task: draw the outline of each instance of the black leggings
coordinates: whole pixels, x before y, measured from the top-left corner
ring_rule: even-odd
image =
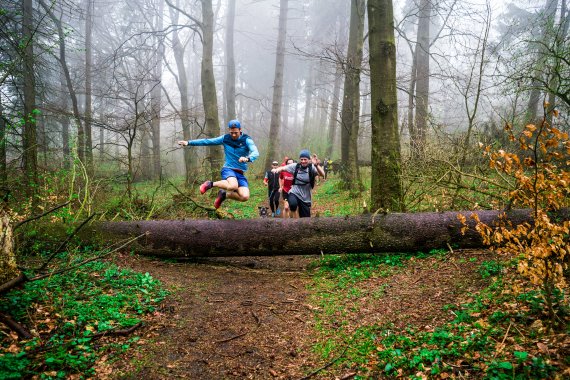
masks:
[[[299,199],[296,195],[289,193],[288,197],[288,201],[290,208],[291,211],[294,212],[298,209],[299,209],[299,217],[301,218],[306,217],[310,217],[311,215],[311,205],[307,203],[300,200]]]
[[[268,195],[270,208],[272,212],[276,212],[276,211],[279,207],[280,194],[279,190],[271,190]]]

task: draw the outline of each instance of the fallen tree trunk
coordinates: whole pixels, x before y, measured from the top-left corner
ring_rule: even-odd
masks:
[[[96,225],[99,235],[107,239],[125,238],[147,234],[133,243],[133,247],[137,253],[157,255],[165,257],[201,257],[327,254],[370,252],[415,252],[447,247],[470,248],[483,246],[480,236],[474,229],[474,222],[469,218],[474,212],[482,222],[491,225],[499,220],[500,211],[465,211],[459,212],[402,213],[325,218],[285,219],[262,218],[249,220],[199,220],[111,222]],[[532,222],[530,210],[512,210],[505,215],[515,225],[525,222]],[[465,234],[461,233],[462,225],[457,217],[461,212],[466,217],[470,228]],[[570,219],[570,208],[557,212],[557,217],[564,221]]]

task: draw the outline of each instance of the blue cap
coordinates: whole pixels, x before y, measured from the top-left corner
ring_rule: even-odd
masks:
[[[241,129],[241,125],[239,121],[240,120],[235,119],[228,122],[228,128],[237,128]]]
[[[299,157],[302,158],[306,158],[310,159],[311,157],[310,151],[306,149],[304,149],[300,151]]]

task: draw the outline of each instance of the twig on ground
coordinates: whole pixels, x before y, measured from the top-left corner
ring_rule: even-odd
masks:
[[[250,331],[246,331],[246,332],[236,335],[226,339],[215,341],[213,342],[218,344],[226,342],[239,338],[248,334],[249,332]]]
[[[11,289],[19,284],[27,281],[28,280],[24,273],[20,273],[17,277],[11,280],[0,285],[0,294],[1,294]]]
[[[126,329],[122,329],[118,330],[115,329],[102,332],[94,334],[89,337],[92,339],[98,339],[107,336],[126,336],[130,334],[142,325],[142,321]]]
[[[0,312],[0,322],[4,323],[4,324],[17,333],[18,336],[23,339],[30,339],[33,337],[31,333],[21,325],[17,322],[13,320],[10,316]]]
[[[323,366],[315,370],[299,380],[306,380],[316,375],[320,372],[326,369],[342,358],[346,352],[349,346],[348,343],[344,348],[342,352],[335,358]]]

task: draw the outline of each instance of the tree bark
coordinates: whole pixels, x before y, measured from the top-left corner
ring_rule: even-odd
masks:
[[[345,73],[344,92],[342,108],[341,123],[342,128],[341,133],[342,138],[341,147],[341,153],[343,168],[341,172],[344,182],[349,188],[359,191],[363,188],[360,178],[359,169],[357,164],[358,158],[357,143],[360,120],[360,77],[362,58],[363,38],[365,7],[365,1],[361,0],[352,0],[351,5],[351,11],[349,31],[349,37]]]
[[[202,0],[202,21],[203,45],[201,67],[201,81],[202,97],[205,114],[206,132],[208,138],[216,137],[220,135],[220,130],[218,116],[218,108],[213,63],[214,25],[214,18],[211,0]],[[221,146],[207,146],[209,164],[212,179],[218,177],[220,168],[223,163],[222,150]]]
[[[393,5],[391,0],[369,0],[368,5],[370,65],[372,124],[372,151],[371,210],[381,209],[393,211],[402,211],[401,161],[400,140],[399,134],[397,108],[396,65],[396,50],[394,34]]]
[[[37,153],[35,110],[36,106],[36,97],[34,61],[33,40],[34,35],[33,20],[33,0],[24,0],[23,5],[23,18],[22,35],[25,46],[23,53],[24,79],[24,120],[23,143],[23,161],[26,180],[25,188],[27,196],[32,198],[32,203],[34,210],[37,205],[37,201],[35,196],[38,182]]]
[[[429,95],[430,65],[429,67],[430,53],[430,34],[431,0],[422,0],[420,4],[420,8],[418,24],[418,31],[417,42],[415,50],[416,76],[416,98],[415,129],[417,140],[413,142],[413,147],[419,155],[420,159],[424,155],[424,151],[427,140],[427,125],[428,117]]]
[[[85,26],[86,30],[85,43],[85,108],[84,112],[85,152],[86,165],[88,174],[93,176],[94,170],[93,158],[92,127],[92,61],[93,57],[92,48],[93,22],[93,14],[92,14],[94,5],[93,0],[88,0],[86,3],[86,17]]]
[[[331,158],[335,144],[335,137],[337,132],[339,104],[339,98],[341,86],[342,76],[342,66],[337,63],[336,67],[334,84],[332,98],[330,116],[328,130],[327,144],[324,158]]]
[[[156,180],[160,178],[162,170],[161,157],[161,147],[160,143],[161,137],[161,122],[162,100],[162,89],[161,85],[162,79],[162,64],[164,59],[165,53],[163,30],[163,23],[164,1],[160,0],[158,4],[158,12],[156,18],[156,30],[160,33],[157,37],[157,51],[153,58],[155,59],[153,76],[155,81],[154,86],[151,92],[151,110],[152,114],[151,123],[152,157],[152,178]]]
[[[14,252],[14,243],[11,223],[7,214],[0,210],[0,285],[5,283],[18,277],[19,273],[17,268],[15,255]]]
[[[7,169],[6,138],[6,121],[3,110],[2,96],[0,93],[0,185],[3,185],[7,180]]]
[[[281,112],[283,93],[284,61],[285,61],[285,43],[287,31],[287,22],[288,0],[280,0],[280,10],[278,36],[276,55],[275,73],[274,82],[272,104],[272,109],[270,125],[268,146],[265,164],[265,168],[270,168],[272,161],[277,159],[277,147],[279,147],[279,141],[281,117]]]
[[[147,234],[133,244],[137,253],[174,257],[262,256],[310,254],[335,254],[369,252],[416,252],[449,247],[468,248],[483,247],[482,240],[474,228],[474,222],[470,217],[474,212],[482,222],[492,226],[497,221],[502,211],[464,211],[460,212],[448,212],[373,214],[350,217],[287,219],[275,219],[263,218],[247,220],[196,220],[109,222],[94,225],[96,230],[91,232],[88,237],[98,236],[106,242],[115,239]],[[531,209],[519,209],[506,212],[507,219],[515,225],[525,222],[532,222]],[[461,232],[463,226],[457,217],[460,213],[464,215],[470,228],[463,236]],[[570,209],[562,209],[555,215],[562,220],[570,220]]]
[[[236,78],[236,74],[234,52],[234,32],[235,16],[236,0],[229,0],[228,5],[226,29],[225,51],[226,53],[226,71],[225,96],[225,119],[226,125],[231,120],[236,118],[236,88],[235,84]]]
[[[179,113],[183,134],[183,139],[188,140],[193,139],[190,115],[190,103],[188,92],[189,83],[186,66],[184,61],[185,47],[180,40],[178,32],[175,28],[172,33],[172,49],[176,64],[178,74],[176,82],[180,93],[180,108]],[[190,184],[192,178],[194,178],[194,172],[198,165],[196,155],[192,153],[190,149],[184,149],[183,152],[185,167],[186,183]],[[169,7],[171,20],[174,25],[178,24],[179,11]]]

